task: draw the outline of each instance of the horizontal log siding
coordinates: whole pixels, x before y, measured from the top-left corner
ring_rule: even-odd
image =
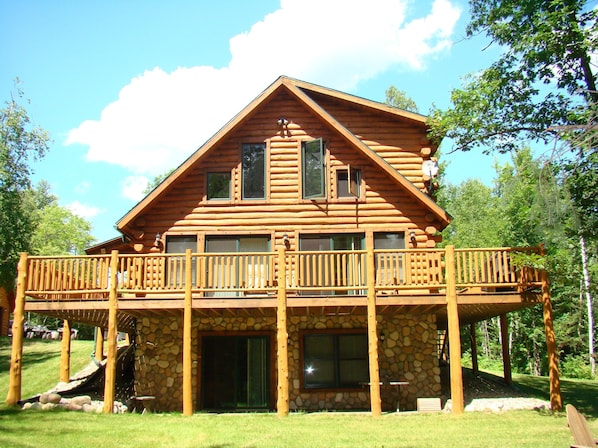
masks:
[[[382,112],[368,111],[362,108],[347,108],[339,101],[314,93],[310,95],[338,120],[348,128],[366,144],[373,149],[388,163],[401,173],[419,188],[423,188],[421,167],[423,160],[420,153],[422,147],[429,147],[430,144],[427,139],[425,126],[406,119],[401,121]]]
[[[231,233],[253,231],[269,234],[274,231],[279,239],[285,232],[293,239],[292,231],[330,231],[375,229],[380,231],[416,229],[418,242],[425,244],[428,238],[424,230],[428,224],[425,220],[425,211],[372,163],[353,148],[341,137],[298,103],[287,98],[277,97],[251,117],[234,133],[222,141],[184,177],[152,208],[142,218],[146,249],[151,248],[156,233],[173,233],[184,234],[204,231],[213,234],[224,231]],[[368,116],[366,120],[379,120],[368,128],[367,124],[357,125],[364,111],[341,110],[337,107],[336,114],[358,129],[370,142],[377,141],[380,152],[391,164],[400,169],[404,166],[410,180],[421,183],[421,159],[418,155],[424,133],[401,127],[382,116]],[[300,141],[322,137],[330,151],[327,182],[331,201],[301,201],[299,179]],[[269,178],[270,194],[267,200],[241,201],[241,143],[268,141],[270,163]],[[337,200],[334,169],[348,166],[361,170],[366,186],[365,201]],[[232,197],[230,201],[206,201],[206,172],[227,171],[232,173]],[[275,122],[283,115],[290,123],[284,134]],[[410,151],[390,145],[391,141],[405,141]]]

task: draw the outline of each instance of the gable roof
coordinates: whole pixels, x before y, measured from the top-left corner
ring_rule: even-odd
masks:
[[[307,93],[313,92],[405,119],[413,121],[421,126],[425,126],[426,122],[425,116],[395,108],[390,106],[313,84],[283,76],[281,76],[235,116],[186,160],[168,177],[117,222],[116,228],[123,233],[128,225],[146,209],[156,202],[184,173],[204,157],[224,138],[250,117],[264,102],[278,91],[284,89],[336,131],[351,145],[388,175],[419,203],[426,208],[445,226],[449,224],[451,219],[449,215],[431,199],[428,195],[424,193],[337,120],[313,99]]]

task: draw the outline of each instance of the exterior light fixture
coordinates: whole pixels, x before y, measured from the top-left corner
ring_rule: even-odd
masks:
[[[416,236],[414,231],[412,229],[409,234],[411,243],[415,246],[417,244],[416,241]]]
[[[286,127],[287,126],[289,122],[286,118],[282,117],[277,120],[277,122],[278,126],[282,127]]]
[[[155,237],[154,246],[156,247],[160,247],[162,243],[161,241],[161,237],[160,233],[157,233]]]

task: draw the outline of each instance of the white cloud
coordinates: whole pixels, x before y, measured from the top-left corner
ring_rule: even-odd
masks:
[[[98,207],[87,205],[75,200],[69,204],[66,205],[66,208],[70,210],[74,214],[86,219],[90,219],[95,217],[99,214],[104,212]]]
[[[121,184],[122,188],[121,192],[123,197],[130,199],[134,201],[139,201],[145,196],[144,191],[149,185],[149,179],[144,176],[127,176]]]
[[[77,194],[84,195],[88,193],[91,187],[91,184],[87,181],[83,181],[81,182],[75,186],[75,191]]]
[[[426,60],[449,47],[454,27],[461,11],[448,0],[435,0],[430,11],[424,17],[408,18],[410,0],[337,0],[333,1],[311,0],[281,0],[280,8],[252,26],[249,31],[233,37],[230,41],[231,59],[228,66],[220,69],[204,66],[180,68],[168,74],[157,67],[135,78],[120,91],[119,98],[104,109],[99,120],[87,120],[71,131],[66,143],[88,145],[87,160],[104,161],[122,166],[136,174],[155,176],[179,164],[280,75],[286,75],[344,91],[352,91],[360,81],[369,79],[393,67],[402,66],[416,71],[425,68]]]

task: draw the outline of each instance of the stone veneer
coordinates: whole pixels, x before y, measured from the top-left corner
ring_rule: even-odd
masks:
[[[402,410],[415,409],[417,397],[439,397],[441,392],[440,371],[438,364],[436,319],[434,315],[387,314],[378,316],[378,334],[384,334],[384,341],[379,341],[379,355],[380,377],[383,381],[408,381],[410,385],[400,386],[400,404]],[[157,318],[141,318],[137,323],[135,374],[136,395],[150,395],[156,397],[154,408],[159,411],[182,411],[182,318],[171,316]],[[301,389],[299,341],[301,331],[316,329],[367,329],[366,315],[329,316],[309,315],[305,316],[288,316],[289,347],[290,409],[311,411],[320,410],[368,410],[370,406],[369,389],[365,388],[353,391],[306,391]],[[220,332],[225,333],[260,331],[270,331],[275,336],[276,317],[246,317],[195,317],[192,322],[193,344],[192,348],[194,409],[198,410],[197,391],[199,364],[200,359],[198,335],[202,332]],[[381,386],[382,410],[396,409],[397,386]],[[272,366],[274,382],[276,378],[276,366]]]

